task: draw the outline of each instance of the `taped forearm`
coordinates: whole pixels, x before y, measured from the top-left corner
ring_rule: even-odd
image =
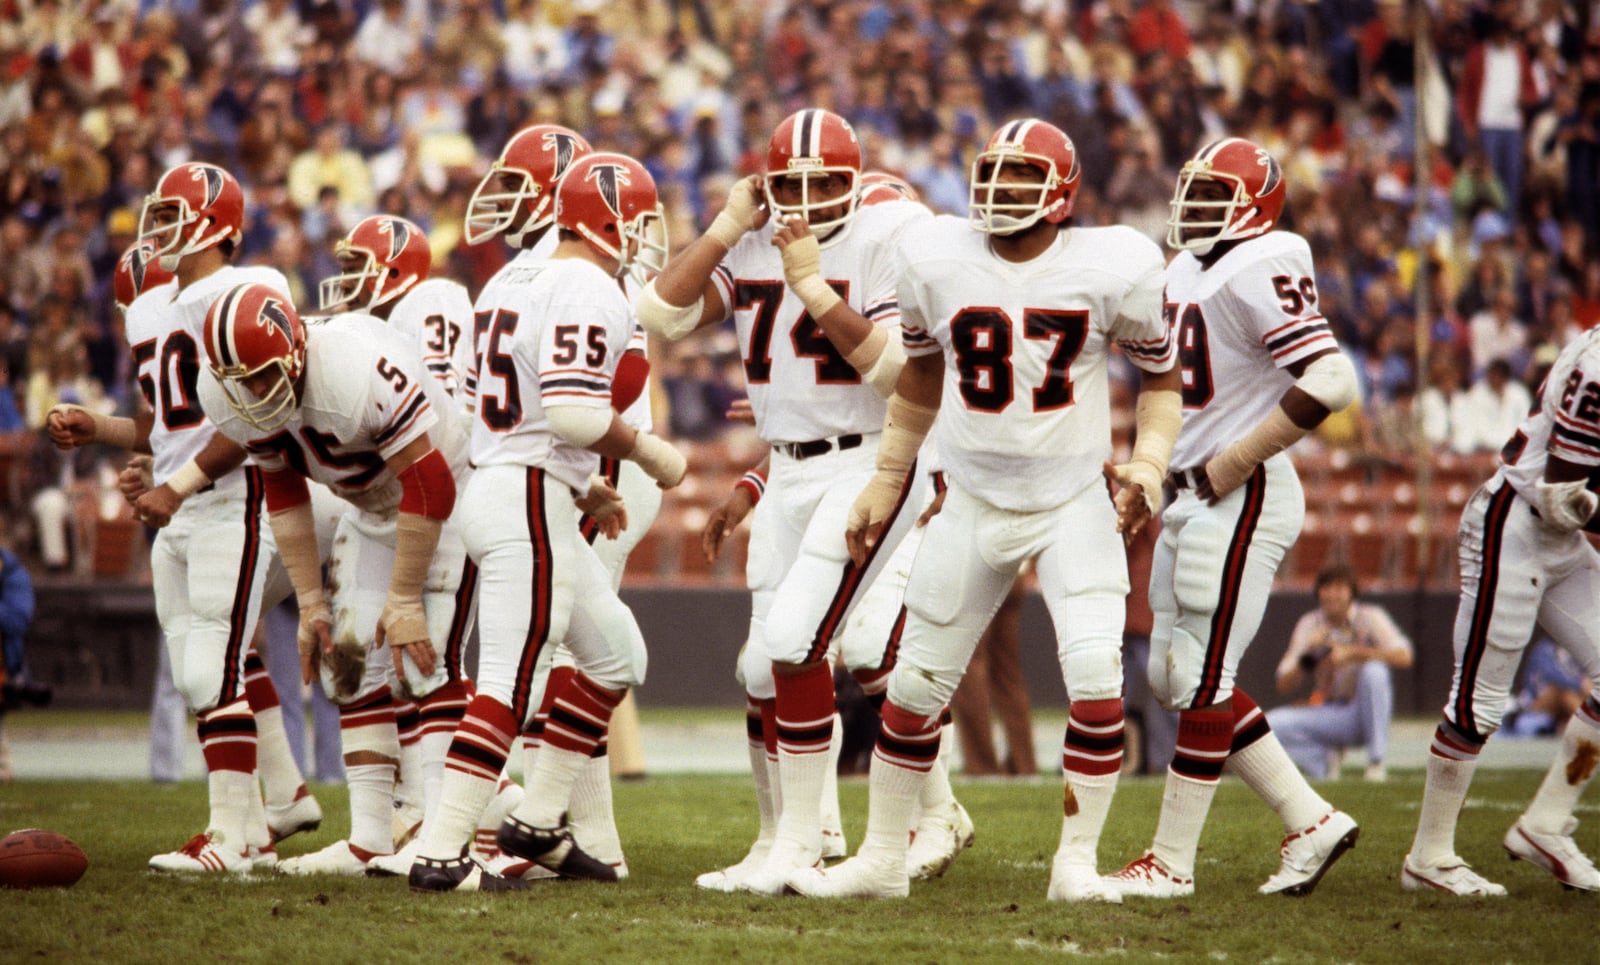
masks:
[[[1130,462],[1147,465],[1154,470],[1158,489],[1167,474],[1172,451],[1182,428],[1181,398],[1179,392],[1168,390],[1141,391],[1137,398],[1135,415],[1136,435]]]
[[[1224,495],[1241,485],[1259,465],[1301,439],[1308,431],[1295,424],[1281,406],[1274,406],[1268,416],[1245,436],[1224,450],[1207,463],[1206,470],[1213,489],[1217,495]]]
[[[195,460],[191,460],[178,469],[164,484],[182,498],[186,498],[210,484],[212,480],[200,467]]]
[[[321,564],[311,503],[307,501],[269,513],[269,520],[278,553],[290,578],[301,608],[306,609],[323,601]]]
[[[390,579],[388,597],[391,602],[420,602],[426,578],[442,529],[442,521],[403,511],[398,516],[396,524],[396,544],[394,562]]]
[[[898,394],[890,395],[885,424],[877,455],[876,465],[880,471],[897,473],[903,477],[910,470],[938,412],[937,408],[911,402]]]
[[[907,359],[898,331],[874,326],[872,332],[846,356],[846,360],[863,376],[863,380],[881,397],[888,398],[892,393]]]
[[[136,449],[138,442],[138,430],[135,422],[131,417],[103,415],[83,406],[71,403],[60,403],[52,407],[51,412],[77,411],[87,416],[93,423],[94,442],[125,449]]]

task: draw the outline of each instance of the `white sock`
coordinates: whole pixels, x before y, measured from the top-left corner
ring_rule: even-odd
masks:
[[[527,793],[523,801],[512,813],[518,820],[535,828],[552,829],[560,826],[562,814],[569,809],[573,786],[580,772],[591,761],[587,754],[546,745],[540,749],[533,774],[525,781]]]
[[[747,745],[756,797],[759,819],[758,841],[770,841],[775,837],[778,817],[778,808],[772,771],[769,766],[764,745],[759,743]]]
[[[904,868],[913,818],[928,774],[887,762],[875,754],[871,761],[869,781],[869,808],[867,828],[859,854],[885,860]]]
[[[623,859],[623,850],[615,822],[609,756],[592,757],[580,770],[572,786],[570,808],[571,828],[580,848],[600,861],[615,865]]]
[[[1563,834],[1575,810],[1579,799],[1592,778],[1595,769],[1591,758],[1587,767],[1576,763],[1580,746],[1586,746],[1585,753],[1591,756],[1600,744],[1600,730],[1581,709],[1570,717],[1559,747],[1559,752],[1548,771],[1539,789],[1523,816],[1523,824],[1531,831],[1542,834]]]
[[[1098,843],[1119,781],[1119,774],[1099,775],[1068,773],[1064,780],[1064,796],[1070,792],[1076,809],[1065,807],[1060,842],[1056,856],[1073,863],[1096,867]],[[1067,810],[1076,810],[1071,814],[1065,814]]]
[[[405,806],[423,810],[425,820],[428,813],[424,756],[425,752],[422,740],[418,739],[402,740],[399,745],[399,758],[398,779],[394,788],[394,798]],[[443,751],[448,751],[449,735],[447,735],[439,759],[442,769]]]
[[[1416,834],[1410,852],[1412,864],[1421,867],[1440,867],[1455,858],[1454,838],[1457,821],[1477,763],[1477,754],[1466,760],[1451,759],[1430,753],[1427,763],[1425,786]]]
[[[1192,877],[1199,839],[1219,782],[1195,780],[1168,769],[1162,806],[1152,849],[1156,857],[1174,874],[1180,877]]]
[[[372,764],[354,765],[346,764],[346,780],[349,791],[351,818],[350,844],[377,854],[387,854],[393,852],[393,812],[395,764]]]
[[[1331,805],[1311,787],[1273,733],[1269,733],[1229,757],[1226,766],[1279,815],[1287,832],[1301,831],[1311,827],[1331,810]]]
[[[842,834],[842,821],[839,803],[837,773],[844,733],[841,716],[836,713],[833,717],[832,731],[827,758],[827,768],[823,775],[823,782],[819,804],[819,828],[834,831]]]
[[[776,839],[779,846],[787,844],[806,853],[820,852],[821,800],[828,770],[829,754],[824,752],[801,754],[787,753],[780,748],[778,774],[783,805],[780,812]]]
[[[479,818],[496,793],[497,782],[462,770],[447,767],[442,778],[440,799],[435,815],[425,823],[419,854],[436,860],[454,860],[472,842]]]
[[[257,735],[257,768],[267,804],[282,806],[292,803],[304,780],[290,748],[284,726],[281,705],[255,712]]]
[[[262,795],[258,792],[258,776],[253,776],[251,782],[251,792],[248,796],[248,809],[245,826],[245,840],[247,845],[259,848],[264,848],[271,844],[271,833],[266,821],[266,817]]]
[[[451,731],[424,733],[418,742],[420,748],[419,755],[420,779],[425,819],[437,810],[443,780],[445,761],[453,736]]]
[[[942,750],[940,755],[935,760],[922,785],[917,806],[917,823],[930,818],[943,819],[948,816],[955,801],[949,780],[947,759]],[[941,739],[941,750],[944,745],[942,740],[949,735],[943,735]]]
[[[210,812],[207,830],[219,833],[226,849],[243,854],[248,846],[247,826],[252,798],[259,802],[259,791],[254,774],[241,771],[219,769],[208,772],[208,781]]]

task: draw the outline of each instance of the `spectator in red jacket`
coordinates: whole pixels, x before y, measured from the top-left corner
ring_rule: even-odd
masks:
[[[1515,0],[1499,0],[1494,7],[1487,35],[1468,50],[1457,95],[1457,113],[1470,143],[1477,143],[1488,156],[1493,169],[1504,186],[1510,206],[1521,196],[1523,161],[1523,112],[1532,106],[1538,94],[1529,57],[1517,40]]]

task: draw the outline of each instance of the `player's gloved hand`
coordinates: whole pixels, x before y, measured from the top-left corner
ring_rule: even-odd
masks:
[[[409,655],[420,674],[425,677],[433,673],[436,657],[434,648],[429,637],[424,607],[420,599],[396,599],[391,595],[381,613],[375,635],[376,646],[389,646],[393,655],[396,678],[401,681],[408,679],[404,669],[403,657]]]
[[[763,203],[760,175],[751,175],[737,181],[729,192],[727,200],[722,210],[708,227],[704,234],[730,249],[748,232],[765,224],[767,213]]]
[[[622,494],[596,473],[591,476],[589,493],[575,500],[576,507],[599,525],[601,534],[614,541],[619,534],[627,528],[628,520]]]
[[[148,525],[160,529],[170,523],[172,517],[181,506],[184,500],[171,486],[165,484],[149,491],[138,497],[134,502],[134,510],[136,518]]]
[[[119,490],[131,506],[144,494],[154,488],[152,471],[153,459],[150,455],[134,455],[126,466],[119,474],[117,484]]]
[[[724,540],[750,512],[754,505],[754,500],[746,488],[741,486],[736,488],[727,500],[710,514],[702,532],[702,547],[708,563],[714,563],[718,557]]]
[[[1103,476],[1117,487],[1114,502],[1118,517],[1117,530],[1127,538],[1135,537],[1162,508],[1164,479],[1160,467],[1143,459],[1135,458],[1126,463],[1116,464],[1106,461],[1103,465]]]
[[[905,481],[904,476],[880,469],[854,501],[847,518],[846,543],[852,559],[857,565],[863,565],[881,536],[883,528],[899,501]]]
[[[686,457],[668,442],[648,432],[639,431],[633,448],[626,458],[636,463],[663,489],[671,489],[680,483],[686,474],[687,466]]]
[[[331,629],[332,625],[332,614],[327,604],[321,597],[299,600],[299,623],[297,631],[297,644],[302,668],[302,683],[309,684],[317,677],[319,662],[323,655],[332,653]]]
[[[96,421],[93,414],[82,406],[68,403],[61,403],[54,406],[48,411],[46,425],[50,440],[57,448],[65,450],[80,447],[94,442],[96,437]]]

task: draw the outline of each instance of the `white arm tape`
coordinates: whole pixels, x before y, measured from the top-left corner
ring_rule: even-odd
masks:
[[[1552,483],[1541,480],[1537,484],[1538,506],[1542,519],[1547,525],[1565,532],[1572,532],[1586,525],[1600,503],[1600,496],[1587,489],[1585,480],[1580,479],[1568,482]]]
[[[703,296],[689,306],[678,306],[665,302],[656,291],[653,278],[642,290],[634,306],[637,319],[646,331],[672,341],[680,340],[698,327],[703,309]]]
[[[900,374],[907,360],[898,326],[875,327],[874,334],[870,335],[847,357],[847,361],[861,373],[865,382],[881,397],[888,398],[893,392]]]
[[[1340,412],[1355,401],[1357,393],[1356,373],[1349,359],[1339,350],[1313,360],[1294,385],[1324,406],[1332,413]]]
[[[181,467],[166,481],[166,485],[181,497],[186,498],[210,483],[210,479],[193,459]]]
[[[553,430],[567,442],[579,448],[587,448],[601,438],[611,426],[613,411],[610,407],[580,406],[548,406],[544,412]]]

